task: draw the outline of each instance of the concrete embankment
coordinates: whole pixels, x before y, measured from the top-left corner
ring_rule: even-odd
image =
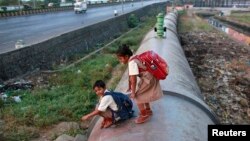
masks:
[[[235,21],[236,20],[232,20],[224,17],[215,16],[214,18],[219,20],[233,27],[241,32],[245,33],[249,35],[250,35],[250,25],[249,25]]]
[[[165,11],[165,3],[158,3],[156,4],[150,5],[132,12],[108,20],[67,33],[61,35],[48,40],[44,42],[33,45],[10,52],[2,54],[0,54],[0,80],[2,79],[4,81],[24,74],[38,69],[43,70],[50,69],[54,66],[62,62],[74,60],[75,56],[81,56],[99,48],[99,45],[112,40],[118,36],[125,32],[129,29],[127,22],[128,17],[133,13],[142,21],[144,17],[156,15],[160,11]]]

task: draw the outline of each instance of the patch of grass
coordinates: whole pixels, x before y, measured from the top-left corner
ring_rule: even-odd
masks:
[[[111,76],[112,69],[117,66],[118,62],[114,53],[117,49],[119,45],[124,43],[129,44],[135,52],[139,46],[141,41],[146,33],[155,25],[156,20],[155,16],[145,18],[145,22],[133,31],[129,33],[124,37],[109,46],[102,51],[99,52],[78,64],[76,66],[60,72],[52,74],[49,78],[49,86],[45,88],[41,88],[37,87],[32,90],[21,91],[13,92],[17,95],[22,95],[22,102],[18,103],[11,102],[3,106],[1,103],[0,112],[0,119],[5,121],[4,130],[4,137],[8,140],[29,140],[32,138],[37,137],[39,129],[55,124],[61,121],[79,121],[82,116],[92,110],[97,101],[96,95],[92,90],[92,85],[96,80],[101,79],[107,81],[112,77],[116,77],[115,82],[118,82],[121,76]],[[118,83],[112,83],[110,88],[114,88]],[[72,135],[78,132],[72,131]],[[120,68],[125,69],[125,66]]]
[[[209,31],[213,30],[213,27],[211,26],[205,21],[192,13],[191,12],[193,11],[186,11],[185,9],[185,11],[178,13],[180,14],[178,20],[178,31],[179,33],[183,33],[193,31]]]
[[[178,29],[178,32],[182,33],[184,32],[188,32],[186,31],[192,30],[193,27],[192,24],[191,20],[189,19],[187,15],[187,11],[185,10],[179,12],[178,23],[178,27],[177,25]]]
[[[138,17],[134,14],[131,14],[128,18],[128,25],[131,29],[132,28],[136,27],[139,23]]]
[[[68,135],[74,137],[78,134],[83,134],[83,131],[80,129],[75,129],[71,128],[71,129],[63,133]]]
[[[213,30],[213,27],[208,24],[207,22],[201,20],[197,20],[201,22],[197,22],[199,23],[197,24],[196,25],[198,29],[198,30],[205,31],[209,31]]]
[[[250,14],[248,13],[233,13],[228,17],[231,18],[234,20],[236,20],[242,23],[246,23],[246,24],[250,25]]]
[[[35,138],[39,137],[39,134],[38,130],[32,127],[22,126],[17,126],[9,128],[10,131],[9,132],[5,132],[4,135],[9,137],[4,139],[6,140],[9,141],[21,141],[25,140],[26,141],[30,140],[30,138]]]

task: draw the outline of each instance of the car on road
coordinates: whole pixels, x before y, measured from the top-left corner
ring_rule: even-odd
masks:
[[[74,3],[74,10],[76,14],[79,13],[85,13],[87,10],[87,3],[84,1],[80,2],[78,2]]]

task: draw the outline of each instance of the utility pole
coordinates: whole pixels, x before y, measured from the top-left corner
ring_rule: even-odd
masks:
[[[21,2],[20,1],[22,0],[18,0],[19,10],[20,12],[21,10]]]
[[[33,0],[33,7],[36,8],[36,0]]]
[[[122,0],[122,13],[124,13],[124,4],[123,1],[125,0]]]

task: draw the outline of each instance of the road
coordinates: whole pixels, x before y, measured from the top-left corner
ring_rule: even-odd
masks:
[[[109,19],[114,17],[114,12],[115,8],[117,10],[119,15],[130,12],[148,5],[159,2],[163,2],[158,0],[153,1],[135,2],[132,7],[132,3],[121,4],[117,5],[94,8],[89,8],[85,14],[75,14],[73,10],[71,11],[66,11],[55,13],[50,13],[35,15],[28,16],[14,17],[4,18],[0,19],[0,53],[8,52],[16,49],[14,44],[19,40],[23,40],[27,46],[41,42],[68,32],[96,23]]]

